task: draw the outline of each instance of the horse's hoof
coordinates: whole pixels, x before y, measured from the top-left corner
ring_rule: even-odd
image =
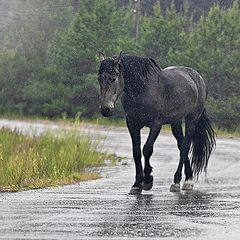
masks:
[[[146,191],[152,190],[151,189],[153,185],[153,181],[148,183],[142,182],[142,189]]]
[[[142,185],[142,189],[146,191],[152,190],[151,189],[153,185],[153,177],[151,174],[148,178],[143,180]]]
[[[180,192],[180,184],[175,183],[171,185],[170,188],[170,192]]]
[[[193,190],[194,184],[192,180],[188,180],[186,181],[185,181],[182,187],[182,190]]]
[[[137,195],[141,194],[142,190],[142,188],[138,187],[132,187],[129,193],[129,195]]]

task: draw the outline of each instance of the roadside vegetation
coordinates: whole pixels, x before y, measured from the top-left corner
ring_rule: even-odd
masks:
[[[97,130],[99,128],[108,126],[109,127],[115,127],[119,128],[123,127],[127,128],[125,118],[116,118],[112,117],[108,118],[102,117],[101,115],[97,115],[96,114],[94,118],[83,118],[77,113],[75,117],[71,117],[67,116],[68,115],[64,113],[62,116],[54,118],[50,118],[41,116],[32,116],[16,115],[8,114],[0,115],[0,119],[19,120],[32,122],[34,121],[41,122],[47,124],[56,124],[54,123],[64,126],[68,126],[72,128],[79,129],[79,127],[90,126],[91,124],[95,126]],[[240,128],[238,128],[234,130],[228,130],[224,128],[218,127],[215,123],[214,126],[214,130],[216,133],[218,137],[231,138],[240,138]],[[171,129],[170,125],[163,125],[162,130],[163,133],[171,133]],[[226,116],[225,121],[229,120]],[[213,119],[210,120],[214,123]],[[212,115],[211,118],[213,118]]]
[[[106,158],[113,160],[113,156],[108,155],[102,152],[98,141],[94,141],[88,136],[75,131],[59,131],[57,135],[50,132],[48,132],[40,136],[33,135],[31,136],[25,136],[15,131],[13,132],[4,128],[0,130],[0,191],[18,191],[24,189],[29,189],[66,184],[92,179],[95,179],[99,177],[98,173],[92,170],[93,167],[104,166]]]

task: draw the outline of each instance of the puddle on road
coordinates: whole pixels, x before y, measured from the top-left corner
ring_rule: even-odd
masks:
[[[165,200],[163,196],[160,197],[152,194],[128,197],[128,200],[125,204],[127,209],[122,209],[122,212],[119,211],[116,215],[107,220],[102,218],[103,221],[96,224],[97,231],[90,234],[95,236],[122,237],[160,237],[165,238],[169,237],[174,238],[186,238],[190,237],[197,238],[207,237],[210,234],[217,236],[221,239],[221,234],[228,226],[234,229],[237,223],[240,223],[239,219],[240,215],[240,204],[238,203],[222,202],[218,204],[215,200],[214,194],[198,191],[188,191],[180,193],[168,194],[167,195]],[[239,213],[229,212],[229,205],[235,205],[235,203]],[[233,210],[235,206],[231,206]]]

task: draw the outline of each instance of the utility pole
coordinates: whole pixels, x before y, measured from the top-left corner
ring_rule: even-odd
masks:
[[[133,10],[135,17],[135,24],[134,35],[135,39],[137,39],[139,35],[139,27],[140,23],[141,11],[141,7],[140,0],[133,0]]]

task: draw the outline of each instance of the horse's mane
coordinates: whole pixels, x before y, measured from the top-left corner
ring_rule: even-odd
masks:
[[[162,70],[153,59],[149,58],[135,56],[127,55],[123,55],[121,58],[121,64],[123,68],[123,74],[125,81],[125,85],[127,89],[131,88],[136,94],[144,90],[145,80],[147,76],[158,73]]]
[[[140,77],[144,77],[148,74],[152,74],[153,72],[157,72],[162,70],[152,58],[139,57],[137,56],[125,55],[121,57],[121,62],[124,68],[126,74],[130,74],[132,78],[133,77],[136,77],[133,75],[136,75],[137,79],[140,75]]]

